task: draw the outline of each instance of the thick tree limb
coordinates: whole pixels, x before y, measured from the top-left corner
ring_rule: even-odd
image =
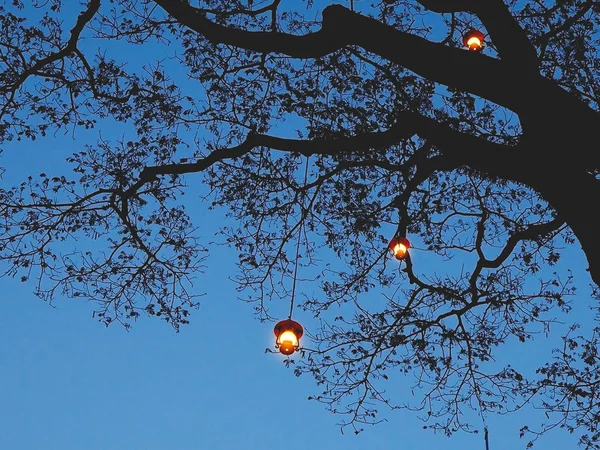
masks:
[[[263,53],[280,53],[296,58],[318,58],[334,52],[347,45],[358,45],[365,49],[439,83],[463,89],[519,112],[531,109],[529,103],[523,101],[526,96],[525,88],[518,82],[522,79],[508,66],[499,60],[459,49],[451,48],[393,28],[376,20],[350,11],[339,5],[333,5],[323,9],[323,27],[318,31],[300,36],[276,32],[253,32],[232,28],[214,23],[187,3],[164,0],[155,0],[166,12],[182,24],[204,36],[212,42],[234,46]]]
[[[542,161],[526,152],[521,146],[511,147],[490,142],[453,129],[433,119],[411,112],[399,113],[397,123],[387,131],[363,134],[350,137],[319,139],[308,141],[282,138],[259,134],[250,134],[244,142],[233,148],[218,150],[194,163],[153,166],[144,169],[139,180],[124,193],[125,197],[132,195],[143,185],[159,175],[192,173],[204,170],[219,161],[240,157],[257,147],[261,146],[283,151],[299,153],[306,156],[317,154],[334,155],[344,151],[357,151],[391,145],[416,134],[436,146],[443,156],[444,167],[454,168],[465,166],[477,171],[487,177],[499,178],[527,185],[539,192],[558,212],[558,220],[568,223],[579,240],[587,256],[593,280],[600,285],[600,240],[597,233],[598,225],[586,212],[590,207],[579,193],[583,192],[600,196],[600,187],[595,179],[579,171],[568,169],[549,160]]]
[[[542,160],[523,151],[521,147],[507,147],[487,142],[479,138],[461,133],[431,119],[413,114],[408,114],[405,119],[412,122],[413,128],[417,134],[433,143],[447,157],[456,158],[457,162],[492,177],[498,177],[526,185],[540,193],[558,213],[557,222],[551,222],[553,227],[560,221],[567,223],[577,237],[587,258],[591,275],[595,283],[600,285],[600,223],[595,214],[591,214],[589,199],[600,197],[600,183],[592,176],[580,169],[557,163],[548,158]]]
[[[144,184],[152,180],[159,175],[182,174],[200,172],[220,161],[241,157],[256,147],[264,147],[287,152],[296,152],[305,156],[318,155],[335,155],[345,151],[354,152],[389,146],[417,134],[440,148],[444,154],[445,158],[457,165],[466,165],[491,175],[505,178],[509,176],[508,170],[513,166],[501,163],[517,156],[518,149],[493,143],[452,129],[446,125],[415,113],[400,113],[398,121],[389,129],[381,132],[365,133],[350,137],[328,138],[309,140],[290,139],[255,133],[249,134],[245,141],[235,147],[217,150],[206,157],[192,163],[178,163],[146,167],[142,172],[139,180],[125,192],[126,196],[133,194]]]
[[[484,24],[494,43],[502,60],[515,64],[522,71],[526,70],[532,74],[538,74],[539,62],[536,50],[529,40],[526,34],[512,15],[503,0],[488,0],[484,1],[472,0],[418,0],[421,5],[434,12],[443,13],[469,12],[478,16]]]
[[[558,212],[558,219],[565,221],[575,234],[587,258],[589,266],[589,271],[594,282],[600,286],[600,221],[595,210],[596,204],[592,199],[600,198],[600,182],[593,176],[581,171],[564,171],[557,169],[546,174],[544,182],[539,186],[531,186],[542,193],[544,197]]]
[[[463,165],[480,172],[489,177],[497,177],[508,180],[523,182],[524,171],[522,166],[517,166],[511,163],[515,158],[519,158],[527,166],[526,158],[521,147],[511,147],[490,142],[478,137],[467,134],[451,128],[447,125],[430,118],[417,114],[408,112],[404,112],[399,115],[398,121],[405,124],[407,128],[437,147],[444,156],[453,160],[459,165]]]
[[[490,100],[517,112],[526,133],[531,136],[528,147],[533,151],[546,148],[549,143],[546,138],[547,130],[559,127],[566,131],[560,134],[568,137],[571,145],[573,136],[579,136],[582,143],[592,138],[590,134],[600,123],[597,113],[581,103],[578,99],[538,73],[532,74],[513,64],[480,54],[446,46],[396,29],[371,18],[353,12],[339,5],[333,5],[323,9],[323,25],[319,31],[300,36],[277,32],[251,32],[214,23],[186,2],[162,0],[155,0],[164,10],[183,25],[197,32],[213,42],[234,46],[263,53],[280,53],[296,58],[318,58],[333,52],[347,45],[357,45],[390,61],[407,68],[430,80],[465,91]],[[600,154],[579,150],[580,144],[575,142],[573,155],[578,157],[570,159],[570,163],[588,167],[600,167]],[[550,143],[564,145],[568,143],[558,143],[553,136]],[[498,3],[495,8],[506,8]],[[506,10],[499,15],[510,14]]]

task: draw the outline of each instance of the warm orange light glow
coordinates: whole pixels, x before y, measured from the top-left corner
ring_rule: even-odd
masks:
[[[410,243],[407,238],[401,237],[394,237],[389,244],[389,248],[392,253],[396,259],[401,260],[405,259],[408,253],[408,249],[410,248]]]
[[[482,47],[482,43],[480,39],[478,37],[475,36],[471,37],[467,40],[467,45],[469,49],[473,51],[478,50]]]
[[[395,257],[399,259],[404,258],[406,255],[407,249],[405,245],[401,243],[399,243],[394,246],[393,251]]]
[[[287,340],[279,345],[279,349],[281,353],[287,356],[293,354],[296,349],[296,348],[292,343],[291,341]]]
[[[299,349],[300,339],[303,334],[303,328],[299,323],[289,319],[278,322],[274,329],[274,333],[276,337],[276,342],[275,344],[282,354],[286,355],[290,355]]]
[[[476,29],[470,29],[464,34],[463,38],[463,42],[466,47],[471,51],[478,51],[482,50],[484,42],[484,36],[482,32]]]
[[[299,342],[297,336],[290,330],[283,332],[277,339],[277,344],[282,347],[285,346],[293,348],[298,346]]]

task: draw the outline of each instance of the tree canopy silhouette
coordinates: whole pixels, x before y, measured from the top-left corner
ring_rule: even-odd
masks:
[[[33,281],[36,294],[49,302],[57,294],[97,301],[100,320],[129,325],[142,314],[161,316],[176,328],[186,323],[196,301],[190,280],[200,271],[208,249],[187,213],[181,196],[187,180],[200,179],[207,190],[192,207],[226,208],[232,220],[221,232],[239,255],[238,283],[262,319],[269,319],[269,300],[289,301],[297,239],[302,239],[300,265],[313,279],[314,294],[304,296],[299,306],[323,319],[295,370],[312,373],[323,391],[314,397],[347,418],[346,425],[378,422],[377,403],[399,406],[385,395],[385,380],[394,373],[409,374],[422,392],[415,404],[401,406],[424,411],[431,427],[450,433],[470,427],[462,413],[472,407],[484,414],[504,413],[533,401],[552,419],[532,436],[558,425],[576,432],[585,447],[600,449],[600,367],[597,322],[580,333],[575,323],[562,338],[563,346],[533,373],[521,373],[516,365],[494,363],[501,344],[527,341],[558,319],[567,322],[575,282],[569,272],[553,273],[565,243],[584,253],[590,277],[576,282],[592,288],[578,299],[595,309],[600,283],[600,215],[593,211],[600,196],[600,154],[597,147],[600,124],[600,2],[589,0],[438,0],[354,1],[354,8],[331,1],[253,0],[90,0],[77,2],[13,0],[0,6],[0,139],[3,143],[92,128],[111,120],[129,125],[130,136],[120,141],[99,139],[69,157],[74,174],[33,174],[16,187],[0,189],[0,258],[5,262],[3,274]],[[386,248],[392,236],[407,236],[423,256],[397,263]],[[463,34],[473,27],[485,35],[483,51],[470,51],[463,46]],[[127,56],[151,47],[148,63],[139,65]],[[428,265],[435,256],[449,261],[433,270]],[[76,251],[67,244],[72,237],[80,240]]]

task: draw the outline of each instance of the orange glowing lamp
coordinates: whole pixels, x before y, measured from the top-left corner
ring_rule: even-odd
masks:
[[[389,244],[389,248],[393,255],[396,259],[401,260],[405,259],[408,254],[408,249],[410,248],[410,244],[409,240],[404,237],[394,237]]]
[[[297,322],[290,319],[279,321],[275,326],[274,331],[276,338],[276,346],[283,355],[290,355],[299,348],[300,339],[303,334],[303,327]]]
[[[466,47],[471,51],[481,51],[483,47],[484,39],[484,34],[480,31],[476,29],[469,29],[463,37],[463,42]]]

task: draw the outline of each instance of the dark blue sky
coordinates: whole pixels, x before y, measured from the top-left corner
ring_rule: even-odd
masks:
[[[177,333],[163,321],[142,317],[129,333],[117,324],[107,328],[92,317],[93,304],[58,297],[53,308],[33,296],[33,282],[21,283],[15,279],[0,279],[0,384],[3,390],[0,405],[0,450],[95,450],[280,449],[292,450],[309,449],[355,450],[386,449],[428,450],[432,448],[455,449],[484,449],[483,436],[460,433],[450,438],[424,429],[415,412],[380,410],[388,421],[367,429],[356,437],[349,428],[342,434],[336,424],[342,419],[326,411],[324,406],[306,399],[320,390],[309,376],[295,377],[292,370],[285,368],[282,355],[265,353],[266,347],[273,347],[273,324],[256,321],[251,306],[237,299],[239,294],[228,277],[235,275],[236,252],[215,246],[205,274],[198,277],[194,287],[202,296],[200,310],[193,312],[190,324]],[[64,156],[81,149],[82,142],[95,142],[100,130],[105,139],[119,138],[126,129],[114,124],[72,136],[53,136],[34,142],[15,142],[5,146],[2,161],[10,170],[1,182],[7,185],[43,171],[52,176],[65,170]],[[490,450],[525,448],[526,441],[519,439],[519,429],[528,418],[544,419],[542,413],[527,409],[518,415],[486,419],[490,429]],[[506,359],[525,365],[548,354],[549,346],[542,335],[531,345],[509,345],[500,352]],[[194,207],[192,202],[199,203],[192,187],[185,198],[207,241],[213,238],[214,231],[224,223],[221,214]],[[562,430],[539,440],[535,448],[555,450],[575,447],[575,440]],[[584,259],[576,246],[561,263],[583,274]],[[583,282],[576,315],[587,314],[587,278]],[[316,321],[304,313],[294,315],[309,330],[315,330]],[[283,319],[287,314],[288,303],[273,307]],[[94,243],[75,240],[65,245],[83,248]],[[157,49],[146,46],[135,58],[156,53]],[[439,264],[429,269],[443,272],[447,268]],[[410,379],[395,378],[394,383],[412,383]],[[416,261],[422,256],[417,249],[414,254]],[[300,292],[308,286],[299,285]]]

